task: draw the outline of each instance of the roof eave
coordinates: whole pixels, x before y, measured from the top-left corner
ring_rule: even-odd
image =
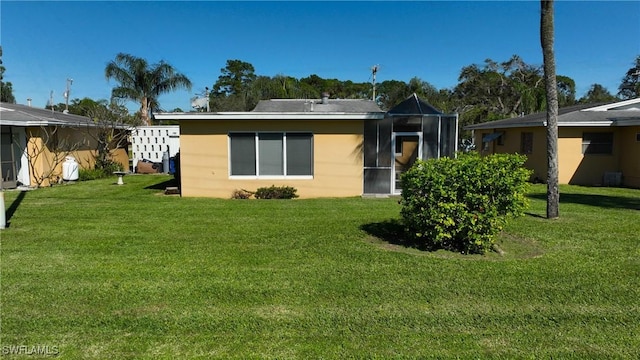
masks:
[[[485,124],[472,125],[464,127],[464,130],[482,130],[499,129],[514,128],[537,127],[546,127],[548,122],[544,121],[545,122],[533,122],[514,124],[496,124],[493,126],[481,126]],[[601,127],[624,126],[638,125],[634,123],[636,122],[618,125],[616,121],[582,121],[578,122],[559,122],[557,127]],[[640,121],[637,122],[640,124]]]
[[[546,126],[546,122],[542,121],[532,121],[530,122],[526,122],[506,124],[496,124],[493,126],[485,126],[490,123],[488,123],[473,125],[469,125],[462,128],[465,130],[476,130],[491,129],[495,129],[499,128],[501,129],[512,128],[535,127],[542,127]]]
[[[560,127],[608,127],[615,126],[615,123],[612,121],[585,121],[581,122],[566,122],[558,123],[559,128]]]
[[[95,128],[102,127],[98,124],[90,123],[71,123],[59,121],[38,120],[32,121],[25,121],[5,120],[0,121],[0,125],[4,126],[23,127],[38,127],[57,126],[65,128]],[[117,129],[124,130],[131,130],[136,127],[128,124],[118,124],[111,126]]]
[[[217,113],[158,113],[154,115],[157,120],[250,120],[379,120],[384,118],[384,113],[337,113],[333,112],[329,113],[325,112],[221,112]]]

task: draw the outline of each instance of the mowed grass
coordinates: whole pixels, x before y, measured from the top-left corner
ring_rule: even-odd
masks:
[[[24,192],[4,192],[10,226],[0,232],[1,345],[5,355],[9,346],[57,346],[59,359],[318,358],[337,359],[348,358],[640,358],[640,190],[562,186],[560,220],[545,220],[545,186],[532,187],[531,207],[527,216],[512,220],[499,241],[504,254],[466,255],[443,252],[424,252],[397,245],[398,199],[231,200],[186,198],[161,195],[166,176],[125,176],[125,186],[116,186],[113,178]]]

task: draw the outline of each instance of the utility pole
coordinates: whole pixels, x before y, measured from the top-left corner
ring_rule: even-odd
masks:
[[[205,96],[207,100],[206,105],[207,112],[210,112],[210,105],[209,88],[207,87],[205,87]]]
[[[70,86],[72,85],[73,81],[73,79],[69,78],[67,78],[66,85],[66,91],[64,92],[65,102],[65,110],[63,111],[66,115],[69,111],[68,107],[70,92]]]
[[[372,70],[372,74],[373,94],[372,100],[375,101],[376,99],[376,76],[378,69],[378,65],[374,65],[371,69]]]

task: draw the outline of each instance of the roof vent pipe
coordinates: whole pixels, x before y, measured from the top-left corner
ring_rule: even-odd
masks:
[[[28,98],[27,101],[28,106],[30,107],[33,105],[31,103],[32,99],[30,98]]]
[[[323,93],[322,94],[322,104],[328,104],[329,94],[330,93],[325,92]]]
[[[314,101],[312,100],[308,101],[305,101],[304,104],[304,112],[313,112],[314,108]]]

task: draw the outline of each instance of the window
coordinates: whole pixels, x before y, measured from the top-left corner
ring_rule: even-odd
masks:
[[[531,132],[525,132],[521,133],[521,153],[527,155],[532,154],[533,150],[533,133]]]
[[[584,132],[582,139],[582,154],[612,154],[613,146],[613,132]]]
[[[636,133],[636,141],[639,142],[640,142],[640,133]]]
[[[292,177],[297,176],[308,177],[313,175],[313,135],[309,133],[285,133],[263,132],[259,133],[229,133],[230,155],[230,176],[283,177]]]
[[[490,141],[485,141],[485,137],[489,135],[490,134],[484,133],[483,133],[481,138],[483,139],[482,144],[482,151],[488,151],[489,149]]]

